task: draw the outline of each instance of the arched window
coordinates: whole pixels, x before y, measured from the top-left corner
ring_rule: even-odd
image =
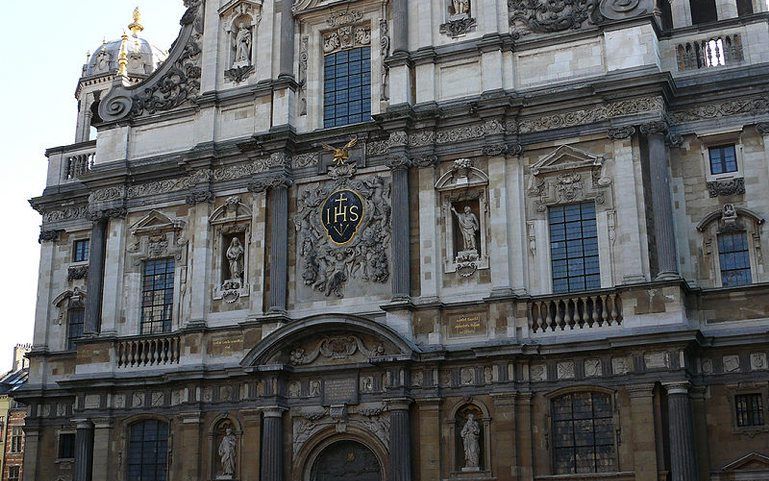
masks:
[[[132,424],[129,429],[128,458],[127,456],[128,481],[167,481],[168,439],[168,424],[158,420],[146,420]]]
[[[617,471],[614,418],[611,395],[600,392],[576,392],[559,396],[551,400],[554,474],[599,473]]]

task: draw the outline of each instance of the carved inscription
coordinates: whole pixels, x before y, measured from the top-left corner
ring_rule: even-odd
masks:
[[[484,335],[486,332],[486,322],[485,317],[479,314],[474,314],[449,318],[449,333],[450,337],[463,337]]]
[[[333,378],[324,380],[323,399],[324,405],[345,404],[356,404],[358,401],[358,384],[355,378]]]

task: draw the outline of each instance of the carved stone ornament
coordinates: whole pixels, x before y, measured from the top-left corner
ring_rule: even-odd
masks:
[[[293,181],[289,176],[284,173],[278,173],[280,174],[269,175],[265,177],[258,178],[251,182],[248,187],[249,191],[256,193],[263,193],[271,189],[280,188],[288,188],[293,185]]]
[[[329,22],[329,26],[334,27],[334,30],[323,33],[323,50],[325,54],[330,54],[342,50],[358,47],[364,47],[371,44],[371,27],[362,25],[351,25],[349,20],[353,20],[352,13],[338,15],[333,22]],[[342,20],[345,16],[350,17],[345,20]]]
[[[453,38],[456,38],[467,34],[475,30],[477,23],[476,19],[469,17],[462,17],[464,18],[451,19],[447,22],[441,25],[440,26],[440,33],[447,35]]]
[[[635,127],[631,126],[625,126],[627,127],[613,128],[609,129],[608,133],[608,137],[613,140],[623,140],[631,138],[636,132]]]
[[[39,236],[38,243],[49,242],[56,242],[59,240],[60,236],[64,231],[62,230],[41,230]]]
[[[208,189],[192,189],[188,194],[185,200],[187,205],[193,206],[198,204],[207,203],[212,203],[215,197],[213,193]]]
[[[209,224],[213,230],[213,249],[215,253],[213,270],[215,286],[213,292],[213,299],[232,304],[250,295],[249,274],[249,246],[251,235],[252,210],[244,204],[239,196],[231,196],[209,216]]]
[[[545,34],[579,29],[588,24],[598,25],[608,20],[618,20],[635,17],[651,12],[653,8],[652,0],[552,0],[544,3],[538,0],[507,0],[510,13],[510,23],[514,38],[519,38],[531,34]]]
[[[711,181],[707,182],[707,189],[711,198],[732,196],[737,195],[745,195],[745,183],[744,178],[733,178],[735,179]]]
[[[37,207],[36,208],[42,215],[44,224],[46,224],[78,220],[87,218],[88,212],[88,205],[76,206],[64,207],[56,209],[45,209]]]
[[[234,67],[225,71],[224,74],[226,79],[236,83],[241,83],[249,76],[254,72],[254,65],[245,65],[247,66]]]
[[[181,20],[182,29],[166,62],[144,81],[133,86],[119,86],[111,90],[99,104],[99,116],[106,122],[111,122],[171,110],[194,101],[200,93],[201,66],[205,0],[184,0],[186,11]]]
[[[750,117],[769,113],[769,96],[764,95],[760,96],[742,97],[731,100],[709,102],[683,110],[675,111],[670,114],[671,121],[677,124],[724,117],[739,116],[743,116]]]
[[[129,257],[133,262],[131,263],[134,268],[140,267],[143,261],[147,259],[166,257],[173,257],[180,264],[186,263],[187,239],[181,234],[186,225],[184,221],[172,219],[159,211],[153,210],[130,228],[131,236],[127,250]]]
[[[85,303],[86,292],[78,287],[76,285],[72,290],[68,290],[57,296],[52,303],[58,310],[58,315],[55,320],[56,324],[61,325],[65,324],[67,314],[71,308],[80,308],[84,307]]]
[[[292,419],[292,437],[293,443],[292,448],[295,460],[297,458],[307,442],[318,433],[332,427],[337,432],[341,433],[345,432],[351,427],[370,433],[376,437],[387,450],[390,445],[390,432],[391,426],[390,417],[383,406],[377,403],[364,405],[356,407],[333,407],[329,408],[309,407],[298,410],[296,415]]]
[[[605,205],[609,201],[607,207],[611,207],[611,196],[606,196],[613,181],[606,175],[604,158],[577,149],[569,146],[561,146],[552,153],[542,159],[531,167],[529,179],[528,196],[534,199],[535,211],[541,214],[547,211],[548,206],[562,204],[578,202],[591,199],[600,205]]]
[[[88,274],[88,265],[81,265],[77,266],[70,266],[68,269],[68,275],[67,277],[68,281],[81,280],[86,279]]]
[[[289,363],[294,366],[302,366],[312,364],[321,357],[331,361],[342,361],[353,362],[357,360],[367,361],[373,358],[379,357],[385,355],[385,349],[383,344],[379,343],[370,348],[366,345],[362,339],[353,335],[347,336],[329,336],[321,338],[309,352],[302,346],[295,347],[290,353]]]
[[[224,73],[226,79],[236,83],[242,82],[255,71],[257,48],[256,42],[258,26],[261,20],[262,2],[247,0],[230,0],[219,11],[224,28],[225,35],[230,46],[228,50],[227,68]]]
[[[327,296],[344,297],[344,288],[351,279],[358,279],[364,282],[382,284],[389,280],[390,272],[388,249],[391,232],[390,184],[385,178],[377,175],[361,179],[355,178],[356,171],[355,162],[346,162],[328,168],[331,181],[322,186],[305,190],[299,193],[298,208],[294,221],[298,234],[298,256],[301,260],[301,277],[304,285]]]

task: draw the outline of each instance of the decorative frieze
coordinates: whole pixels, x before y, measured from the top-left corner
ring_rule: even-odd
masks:
[[[671,120],[676,123],[692,122],[732,116],[753,116],[769,113],[769,96],[754,96],[752,97],[743,97],[731,100],[723,101],[712,101],[686,109],[672,112],[670,115]]]
[[[62,230],[41,230],[39,236],[38,243],[49,242],[56,242],[59,240],[60,236],[64,231]]]
[[[87,278],[89,266],[87,265],[80,265],[78,266],[70,266],[68,269],[68,274],[67,278],[69,282],[76,280],[82,280]]]
[[[532,34],[545,34],[579,29],[588,24],[598,25],[608,20],[616,20],[636,17],[652,11],[654,5],[648,0],[555,0],[543,3],[536,0],[508,0],[508,6],[510,13],[510,23],[513,36],[517,39]]]
[[[744,178],[733,178],[735,179],[711,181],[707,182],[707,187],[710,198],[733,196],[734,195],[745,195],[745,183]]]

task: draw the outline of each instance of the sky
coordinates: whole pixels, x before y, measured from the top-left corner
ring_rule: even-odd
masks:
[[[184,11],[182,0],[38,0],[33,8],[40,14],[31,15],[29,3],[18,1],[4,1],[3,12],[4,21],[0,34],[0,144],[2,150],[0,161],[0,205],[3,209],[3,227],[0,233],[0,250],[4,259],[0,281],[0,289],[7,297],[0,315],[0,374],[11,368],[13,345],[32,341],[38,276],[40,215],[29,206],[28,199],[40,195],[44,189],[47,164],[44,152],[47,148],[74,143],[76,108],[74,93],[87,52],[92,52],[101,45],[103,39],[111,40],[118,39],[131,21],[133,9],[139,6],[143,16],[144,31],[141,35],[163,50],[168,50],[179,31],[179,21]]]

